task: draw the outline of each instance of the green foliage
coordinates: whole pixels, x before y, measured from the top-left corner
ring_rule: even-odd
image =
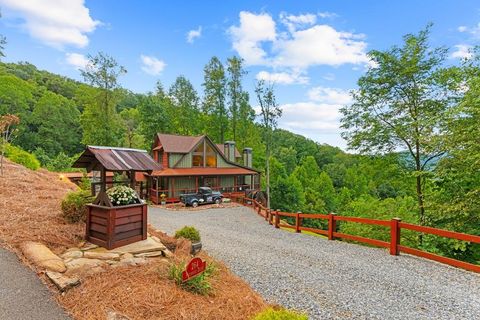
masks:
[[[305,202],[305,196],[302,190],[302,186],[300,182],[295,177],[291,176],[287,178],[278,178],[276,182],[272,184],[271,197],[271,202],[274,207],[271,209],[278,209],[282,211],[293,212],[301,211],[303,209]]]
[[[86,220],[87,210],[86,204],[93,202],[94,198],[89,190],[81,190],[69,192],[66,196],[62,201],[61,206],[63,216],[65,220],[69,223],[75,223]]]
[[[211,277],[216,273],[217,269],[215,265],[211,263],[207,263],[205,271],[201,274],[195,277],[184,282],[182,279],[182,272],[185,270],[186,264],[184,263],[177,264],[172,264],[169,269],[169,278],[175,281],[175,283],[183,289],[190,292],[201,295],[208,295],[212,293],[212,287],[210,281]]]
[[[200,234],[198,230],[192,226],[184,226],[184,227],[180,229],[175,232],[175,238],[184,238],[189,240],[192,242],[199,242],[201,239]]]
[[[5,156],[9,159],[14,162],[22,165],[32,170],[36,170],[40,168],[40,163],[34,155],[27,152],[19,147],[11,145],[7,145],[5,148]]]
[[[279,309],[279,310],[271,308],[268,308],[256,315],[252,320],[308,320],[308,316],[306,314],[302,314],[297,312],[285,309]]]
[[[408,223],[418,224],[418,218],[416,214],[416,200],[412,197],[399,197],[395,199],[390,198],[382,200],[373,197],[369,195],[365,195],[352,201],[346,206],[341,214],[347,216],[369,218],[383,220],[390,220],[397,217]],[[390,242],[390,234],[389,229],[384,227],[350,222],[339,222],[339,228],[340,232],[350,234],[386,241]],[[401,239],[402,245],[418,247],[418,238],[415,232],[407,230],[402,230]]]
[[[210,137],[217,143],[224,143],[228,125],[227,110],[225,105],[226,87],[226,79],[223,65],[217,57],[212,57],[208,64],[204,68],[204,83],[202,84],[204,88],[204,95],[202,111],[202,115],[206,116],[205,123],[205,128]]]

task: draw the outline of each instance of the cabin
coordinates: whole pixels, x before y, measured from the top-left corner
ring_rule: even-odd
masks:
[[[155,137],[152,149],[153,159],[162,166],[162,170],[155,170],[149,175],[150,195],[150,200],[158,205],[163,197],[167,202],[174,202],[179,201],[179,195],[183,193],[192,193],[197,192],[199,187],[208,187],[221,192],[227,197],[238,196],[244,196],[246,192],[260,190],[260,172],[252,167],[252,148],[244,148],[242,154],[236,149],[234,141],[227,141],[223,144],[215,144],[207,135],[195,136],[186,136],[158,133]]]

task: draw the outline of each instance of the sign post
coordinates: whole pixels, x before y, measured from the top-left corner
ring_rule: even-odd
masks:
[[[182,272],[182,281],[184,282],[203,273],[205,271],[206,267],[206,262],[201,259],[197,257],[191,260],[186,267],[185,271]]]

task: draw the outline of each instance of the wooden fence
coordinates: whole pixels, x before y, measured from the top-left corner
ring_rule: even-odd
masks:
[[[291,213],[268,209],[253,199],[243,198],[236,198],[231,200],[251,207],[271,225],[277,228],[289,228],[294,229],[298,234],[302,231],[307,231],[326,236],[330,241],[339,238],[364,243],[374,246],[388,248],[391,255],[397,255],[401,252],[417,256],[471,271],[480,273],[480,265],[470,263],[438,255],[428,252],[406,246],[401,245],[400,241],[401,229],[416,231],[425,234],[430,234],[448,238],[480,244],[480,236],[473,235],[422,226],[402,222],[400,218],[394,218],[390,221],[374,219],[355,217],[339,216],[333,213],[325,214]],[[337,221],[342,221],[380,226],[384,227],[390,231],[390,242],[353,235],[337,232]],[[328,229],[326,230],[302,226],[302,220],[305,219],[319,219],[328,221]],[[295,225],[287,224],[280,220],[281,217],[289,217],[295,219]]]

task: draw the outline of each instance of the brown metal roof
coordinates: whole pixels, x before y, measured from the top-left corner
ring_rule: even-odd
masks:
[[[223,156],[224,155],[225,157],[224,150],[224,144],[216,144],[217,148],[219,149]],[[235,148],[235,158],[239,158],[242,157],[242,156],[236,147]]]
[[[167,168],[163,170],[153,171],[151,175],[154,176],[206,176],[229,175],[243,175],[258,174],[258,172],[253,170],[248,169],[239,167],[233,168]]]
[[[164,151],[168,153],[189,153],[192,149],[204,136],[184,136],[168,134],[164,134],[158,133],[157,136],[162,146]]]
[[[78,168],[87,168],[87,171],[98,169],[102,166],[108,171],[143,171],[150,172],[156,170],[161,170],[162,166],[154,161],[152,157],[144,150],[110,147],[88,146],[82,154],[74,163],[71,167]]]

